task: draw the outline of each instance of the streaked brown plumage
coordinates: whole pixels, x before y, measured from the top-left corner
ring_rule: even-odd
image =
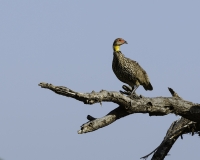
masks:
[[[124,56],[119,49],[119,46],[123,44],[127,44],[127,42],[121,38],[118,38],[114,41],[113,46],[113,51],[114,49],[113,57],[112,68],[117,78],[121,81],[131,86],[133,91],[132,90],[132,94],[141,84],[143,86],[145,90],[153,90],[153,88],[146,72],[137,62],[130,59]]]

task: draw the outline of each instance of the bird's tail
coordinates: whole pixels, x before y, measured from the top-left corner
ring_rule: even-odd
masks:
[[[144,89],[147,90],[153,90],[153,88],[150,82],[146,85],[144,85]]]

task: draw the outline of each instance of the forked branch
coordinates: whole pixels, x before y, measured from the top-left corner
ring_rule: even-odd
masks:
[[[135,95],[131,95],[131,90],[128,86],[123,86],[124,91],[116,92],[103,90],[99,92],[83,93],[77,92],[63,86],[55,86],[51,84],[45,83],[38,84],[43,88],[49,89],[58,94],[68,97],[70,97],[83,102],[85,104],[91,104],[106,102],[112,102],[120,105],[115,109],[110,112],[102,118],[95,118],[89,115],[86,117],[89,121],[82,125],[78,133],[81,134],[94,131],[110,124],[123,117],[136,113],[147,113],[151,116],[163,116],[169,114],[173,114],[182,116],[182,118],[172,123],[172,124],[168,130],[164,139],[158,147],[154,151],[147,155],[141,158],[146,159],[150,154],[154,153],[152,160],[163,160],[177,139],[184,134],[190,133],[193,135],[196,133],[200,135],[200,105],[187,101],[183,100],[173,89],[169,88],[169,90],[173,97],[156,97],[152,98]]]
[[[49,89],[53,91],[58,94],[68,97],[70,97],[83,102],[85,104],[90,104],[106,102],[112,102],[117,104],[121,107],[125,109],[127,114],[140,113],[149,113],[150,116],[166,115],[170,113],[176,114],[188,119],[196,122],[200,122],[200,105],[187,101],[184,100],[176,96],[170,97],[158,97],[150,98],[146,97],[136,98],[129,96],[127,96],[119,92],[109,91],[103,90],[99,92],[95,92],[93,91],[90,93],[82,93],[74,91],[66,87],[60,86],[55,86],[51,84],[45,83],[41,83],[38,85],[44,88]]]

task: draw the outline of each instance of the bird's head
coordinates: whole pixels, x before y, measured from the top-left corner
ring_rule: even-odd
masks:
[[[120,45],[127,44],[128,44],[125,40],[121,38],[119,38],[115,39],[115,41],[113,43],[113,50],[115,51],[119,51],[120,49]]]

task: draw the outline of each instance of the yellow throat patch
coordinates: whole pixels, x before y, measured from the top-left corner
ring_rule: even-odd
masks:
[[[113,50],[116,51],[120,51],[120,46],[113,46]]]

